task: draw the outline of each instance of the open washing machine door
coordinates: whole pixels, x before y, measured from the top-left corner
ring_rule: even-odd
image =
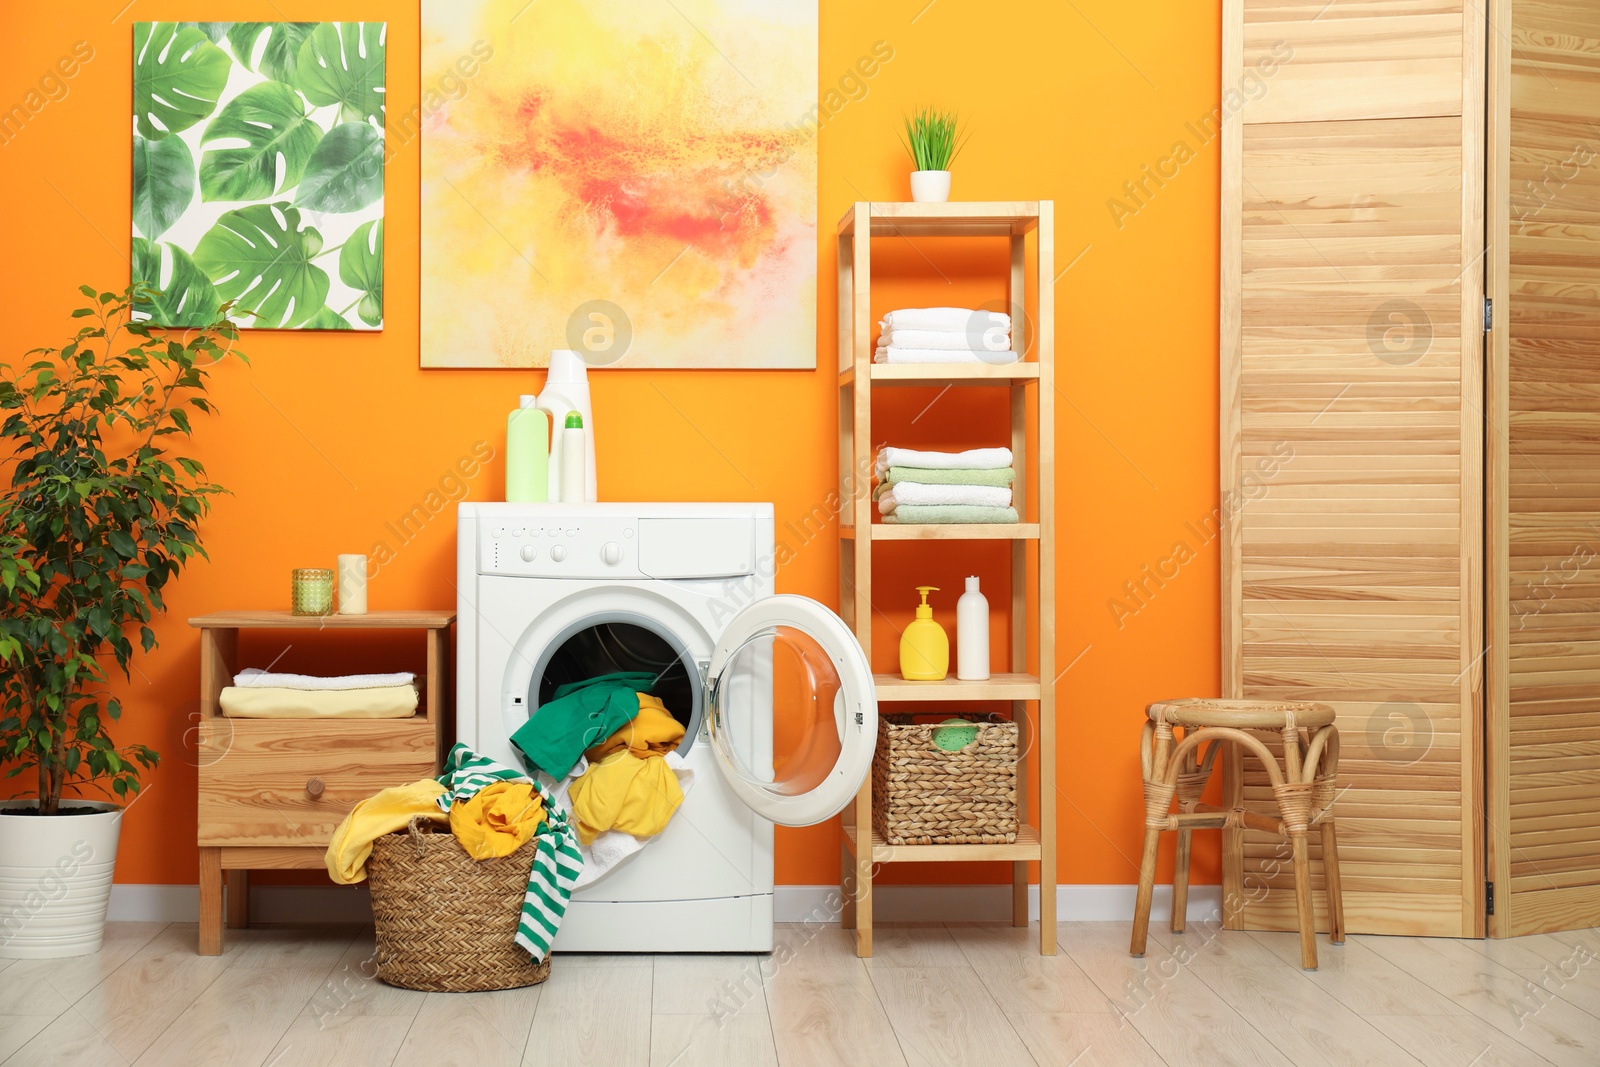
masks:
[[[741,610],[727,626],[713,652],[706,678],[707,723],[718,765],[735,795],[756,813],[780,825],[801,826],[822,822],[843,809],[857,793],[870,768],[877,739],[877,703],[868,657],[841,618],[820,603],[805,597],[785,594],[766,597]]]

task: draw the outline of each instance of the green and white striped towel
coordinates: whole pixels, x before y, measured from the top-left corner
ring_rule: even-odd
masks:
[[[536,849],[514,942],[528,951],[536,963],[544,959],[559,929],[583,863],[576,834],[567,815],[544,786],[527,775],[477,754],[459,742],[453,747],[445,763],[445,771],[438,779],[448,790],[436,800],[442,811],[448,812],[455,801],[465,801],[490,784],[502,781],[531,782],[543,802],[546,820],[535,835]]]

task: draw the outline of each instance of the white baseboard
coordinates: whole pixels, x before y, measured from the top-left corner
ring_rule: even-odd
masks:
[[[1010,919],[1010,887],[1002,885],[881,885],[875,888],[875,919],[880,922],[1005,921]],[[363,923],[372,921],[366,886],[256,886],[251,891],[251,921],[266,924],[319,923]],[[184,885],[117,884],[112,887],[108,918],[113,921],[197,922],[198,888]],[[1057,914],[1060,921],[1132,921],[1136,889],[1134,885],[1062,885],[1057,888]],[[828,885],[783,885],[775,888],[774,913],[777,922],[824,921],[838,915],[838,886]],[[1221,892],[1218,886],[1193,886],[1186,914],[1193,922],[1220,916]],[[1151,919],[1165,922],[1171,911],[1171,886],[1157,886]],[[1038,887],[1030,887],[1030,918],[1036,920],[1039,912]]]

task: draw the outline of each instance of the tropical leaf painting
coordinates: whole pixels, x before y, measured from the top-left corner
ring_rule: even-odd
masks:
[[[333,330],[382,329],[386,23],[228,22],[144,22],[134,30],[133,277],[157,291],[137,312],[157,325],[183,327],[209,324],[225,301],[233,301],[232,317],[242,327]]]

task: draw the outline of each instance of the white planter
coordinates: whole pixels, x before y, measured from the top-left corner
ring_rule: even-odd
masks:
[[[92,813],[46,817],[6,813],[37,808],[37,801],[0,801],[0,958],[25,959],[70,957],[97,952],[101,946],[122,818],[122,807],[110,803],[74,800],[63,802],[63,807],[93,809]]]
[[[947,170],[912,171],[910,172],[910,182],[913,202],[922,203],[941,203],[948,202],[951,184],[951,172]]]

